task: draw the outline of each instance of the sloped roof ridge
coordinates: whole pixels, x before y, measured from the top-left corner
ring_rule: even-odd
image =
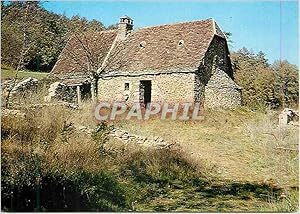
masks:
[[[92,36],[105,34],[110,33],[117,33],[117,29],[112,29],[108,30],[94,31],[87,31],[81,32],[78,36],[86,35],[90,35]],[[76,33],[72,33],[68,39],[68,40],[71,39],[75,34],[76,36]]]
[[[206,18],[208,19],[198,20],[194,20],[190,21],[180,22],[169,24],[165,24],[152,26],[148,26],[136,29],[137,30],[133,30],[133,32],[135,32],[141,30],[152,28],[157,28],[161,27],[172,26],[186,24],[194,23],[198,22],[201,23],[199,22],[211,21],[214,19],[212,18]]]
[[[117,29],[109,29],[111,30],[107,30],[95,31],[91,31],[91,33],[101,33],[99,34],[106,33],[110,33],[117,32]]]

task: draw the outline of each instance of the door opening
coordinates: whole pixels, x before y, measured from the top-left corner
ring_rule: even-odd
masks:
[[[146,107],[149,102],[150,104],[151,100],[151,80],[141,80],[140,83],[140,87],[139,91],[140,99],[139,99],[141,104],[142,104]]]
[[[81,90],[82,100],[90,100],[92,96],[91,95],[91,85],[90,83],[86,83],[81,86]]]

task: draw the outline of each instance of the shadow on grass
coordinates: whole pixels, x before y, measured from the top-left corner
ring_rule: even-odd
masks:
[[[253,183],[233,182],[229,181],[223,182],[217,181],[209,182],[197,178],[188,182],[179,182],[181,181],[172,182],[163,187],[159,184],[157,189],[152,188],[150,200],[144,201],[144,205],[151,204],[147,207],[140,207],[139,211],[143,211],[147,209],[158,211],[210,211],[259,211],[262,207],[266,207],[268,203],[281,201],[280,196],[283,191],[284,190],[272,184],[264,183]]]
[[[262,199],[269,199],[272,195],[272,197],[276,197],[281,193],[282,189],[275,186],[271,184],[263,183],[244,183],[235,182],[231,183],[215,184],[203,186],[198,186],[195,191],[200,192],[206,197],[228,196],[233,196],[237,197],[241,199],[249,199],[252,197],[254,197]]]

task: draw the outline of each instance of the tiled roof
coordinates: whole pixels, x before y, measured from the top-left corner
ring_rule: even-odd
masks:
[[[192,71],[196,70],[205,54],[215,34],[224,38],[224,35],[220,29],[215,23],[213,19],[189,22],[142,28],[132,31],[125,40],[114,43],[117,35],[117,30],[97,32],[98,33],[86,33],[84,36],[84,46],[88,46],[93,55],[92,60],[98,62],[97,66],[101,70],[111,73],[133,73],[169,71]],[[51,73],[52,74],[81,74],[88,70],[87,57],[82,44],[73,35],[67,43]],[[104,60],[106,66],[100,68]]]
[[[100,67],[108,52],[113,42],[117,35],[117,30],[109,30],[111,31],[92,32],[88,32],[81,35],[75,35],[71,36],[65,47],[59,57],[54,67],[51,72],[51,74],[58,75],[68,74],[69,75],[83,74],[87,74],[89,64],[90,65]],[[88,63],[86,54],[90,54],[89,60],[90,59],[94,62]]]
[[[173,69],[184,70],[191,69],[195,70],[200,64],[200,61],[204,56],[214,35],[213,22],[212,18],[207,20],[190,22],[144,28],[134,31],[122,42],[116,47],[112,53],[112,56],[117,55],[116,59],[122,59],[119,61],[110,61],[111,67],[118,66],[113,70],[120,72],[139,72],[146,71],[153,72],[161,70],[168,70]]]

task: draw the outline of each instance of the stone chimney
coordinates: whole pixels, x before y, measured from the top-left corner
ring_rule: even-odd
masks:
[[[120,20],[118,26],[118,31],[119,29],[118,35],[120,40],[125,40],[127,35],[133,28],[133,20],[129,17],[125,15],[126,16],[120,17]]]

